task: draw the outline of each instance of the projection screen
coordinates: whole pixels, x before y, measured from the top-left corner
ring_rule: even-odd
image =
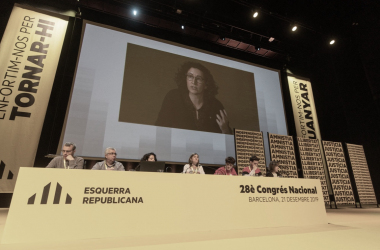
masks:
[[[287,129],[284,110],[279,71],[251,64],[177,44],[86,21],[84,21],[81,45],[71,97],[61,138],[62,143],[69,141],[77,144],[76,155],[87,157],[103,157],[103,152],[106,147],[113,147],[117,149],[118,159],[139,160],[145,153],[155,152],[159,161],[174,162],[187,162],[190,155],[195,152],[200,155],[200,162],[206,164],[223,164],[226,157],[235,155],[234,138],[232,134],[234,128],[258,131],[287,135]],[[269,163],[269,150],[267,137],[265,136],[266,159]]]

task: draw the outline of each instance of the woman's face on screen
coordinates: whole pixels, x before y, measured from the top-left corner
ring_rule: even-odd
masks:
[[[190,68],[187,73],[186,76],[187,86],[189,93],[196,94],[194,95],[202,94],[206,88],[205,83],[204,75],[202,71],[196,68]]]

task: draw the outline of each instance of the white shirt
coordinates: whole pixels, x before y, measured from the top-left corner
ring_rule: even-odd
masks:
[[[195,167],[191,168],[190,164],[187,164],[184,166],[183,173],[190,174],[205,174],[205,173],[202,166],[200,165],[198,165],[198,167],[194,169],[194,168]]]

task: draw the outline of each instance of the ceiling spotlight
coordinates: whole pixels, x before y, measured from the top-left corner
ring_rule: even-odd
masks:
[[[181,9],[177,9],[176,12],[177,14],[181,14],[182,12],[182,10]]]
[[[270,37],[269,40],[269,42],[272,42],[276,39],[274,37]]]
[[[137,14],[137,10],[133,10],[133,15],[136,16]]]
[[[335,40],[331,40],[330,43],[330,45],[333,45],[335,42]]]
[[[293,26],[292,31],[296,31],[297,30],[297,26]]]
[[[181,29],[184,30],[185,28],[185,26],[183,25],[181,25]]]
[[[258,11],[254,12],[253,17],[254,18],[256,18],[258,16],[258,12],[256,12]]]

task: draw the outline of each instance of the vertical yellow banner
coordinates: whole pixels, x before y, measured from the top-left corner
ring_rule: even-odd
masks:
[[[260,159],[258,166],[262,174],[266,176],[266,165],[264,145],[262,132],[243,130],[235,129],[234,134],[235,138],[236,156],[238,174],[241,175],[243,169],[249,165],[249,160],[251,156],[255,155]]]
[[[299,79],[292,76],[288,76],[289,90],[290,92],[296,128],[298,137],[306,138],[315,139],[321,140],[321,138],[314,100],[311,84],[309,81]]]
[[[18,172],[20,166],[32,166],[34,161],[49,99],[68,23],[68,18],[53,16],[34,10],[16,4],[13,9],[0,45],[0,131],[0,192],[13,192]]]
[[[343,149],[341,142],[322,141],[324,149],[327,164],[328,164],[329,173],[336,204],[340,205],[355,204],[355,200],[350,179],[347,166]]]
[[[295,124],[297,136],[306,139],[318,139],[320,151],[322,155],[322,159],[327,185],[330,194],[332,194],[331,185],[330,180],[326,174],[327,166],[325,160],[323,149],[321,141],[322,141],[316,110],[312,88],[310,81],[304,80],[297,77],[292,76],[288,75],[288,82]],[[305,175],[305,178],[310,178],[310,175]]]
[[[330,205],[330,200],[327,186],[326,175],[324,169],[323,162],[322,153],[320,149],[319,142],[317,139],[309,139],[305,138],[297,137],[298,146],[299,150],[301,163],[303,171],[304,178],[311,179],[318,179],[321,181],[321,185],[324,199],[326,205]]]
[[[358,192],[359,200],[361,204],[378,204],[377,201],[372,182],[365,154],[364,149],[362,145],[358,145],[346,143],[346,145],[348,152],[350,161],[354,176],[355,180],[356,187]]]
[[[276,161],[280,164],[281,173],[283,177],[290,178],[298,178],[297,166],[296,161],[293,140],[292,136],[280,135],[269,133],[268,134],[269,145],[271,160]]]

